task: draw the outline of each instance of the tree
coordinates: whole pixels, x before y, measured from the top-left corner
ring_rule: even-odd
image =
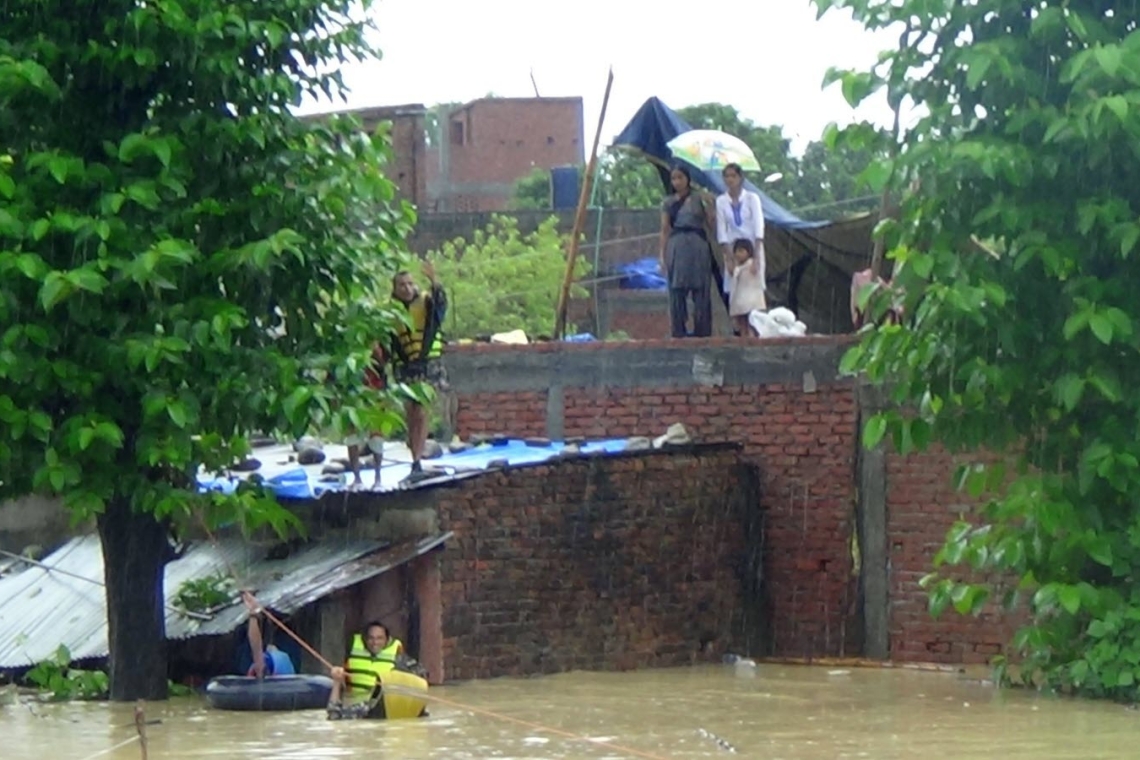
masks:
[[[798,214],[805,217],[833,218],[875,211],[879,205],[879,197],[868,193],[867,186],[858,178],[868,168],[887,155],[867,149],[856,150],[829,143],[826,138],[810,142],[798,162],[797,175],[791,178],[792,192]]]
[[[196,472],[221,470],[246,454],[251,430],[302,433],[314,420],[342,425],[395,424],[365,413],[358,379],[373,340],[394,330],[397,314],[376,305],[412,221],[410,209],[391,205],[395,187],[381,175],[387,136],[367,137],[345,119],[302,121],[289,114],[303,94],[340,92],[339,62],[372,56],[364,24],[350,20],[355,4],[336,0],[299,0],[285,4],[106,0],[97,11],[77,15],[71,3],[18,1],[8,4],[0,47],[0,325],[0,502],[32,492],[60,495],[77,518],[96,516],[106,570],[112,699],[165,699],[167,674],[163,618],[163,565],[174,555],[167,535],[196,520],[239,520],[248,527],[267,523],[280,532],[294,524],[289,514],[253,487],[230,497],[198,495]]]
[[[520,234],[517,219],[496,214],[485,229],[476,231],[470,240],[459,238],[426,255],[434,263],[441,280],[448,285],[450,306],[445,329],[450,339],[473,339],[522,328],[531,338],[549,333],[554,322],[555,311],[567,264],[568,236],[558,233],[558,217],[551,216],[531,234]],[[590,266],[585,257],[578,257],[575,274],[580,278],[589,274]],[[586,295],[582,287],[574,287],[571,295]]]
[[[679,109],[678,114],[696,129],[718,129],[740,137],[752,148],[765,176],[775,173],[783,175],[777,183],[763,186],[764,192],[789,209],[825,206],[811,215],[823,217],[863,212],[878,208],[875,201],[859,200],[865,189],[857,179],[878,154],[870,148],[853,149],[849,144],[827,139],[828,135],[810,143],[802,158],[791,155],[791,143],[779,125],[760,126],[740,116],[732,105],[706,103]],[[666,191],[659,169],[647,159],[617,147],[600,157],[598,169],[598,191],[594,203],[609,208],[650,209],[658,207]],[[519,209],[550,209],[549,185],[550,173],[544,169],[537,169],[516,183],[514,206]]]
[[[1140,275],[1140,189],[1134,181],[1140,166],[1140,37],[1134,17],[1098,0],[1049,0],[1029,5],[986,0],[972,4],[878,0],[815,0],[819,8],[843,7],[872,29],[894,24],[908,28],[898,50],[884,54],[876,71],[836,74],[853,104],[882,87],[895,107],[907,96],[924,115],[903,137],[898,159],[873,172],[903,193],[899,221],[885,231],[911,324],[868,331],[843,364],[878,383],[890,383],[894,402],[913,406],[913,415],[891,410],[868,420],[863,438],[871,446],[888,434],[903,453],[937,440],[954,451],[992,450],[1010,462],[973,462],[959,473],[961,486],[985,504],[951,530],[926,583],[934,614],[951,605],[960,613],[976,612],[992,597],[1013,606],[1024,596],[1032,620],[1014,639],[1021,680],[1056,689],[1132,701],[1140,697],[1140,600],[1134,572],[1140,561],[1140,397],[1125,388],[1140,370],[1140,311],[1132,290]]]
[[[437,146],[441,140],[446,139],[446,134],[441,131],[442,127],[441,120],[463,104],[458,102],[446,102],[437,104],[426,110],[424,124],[425,143],[428,147]]]
[[[551,174],[549,170],[535,167],[530,173],[516,182],[513,195],[512,206],[517,210],[547,210],[552,207],[550,190]]]

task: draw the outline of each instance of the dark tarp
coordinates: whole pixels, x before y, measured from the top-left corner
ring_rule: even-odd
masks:
[[[749,181],[744,185],[761,197],[766,227],[766,249],[770,306],[784,305],[793,310],[811,331],[822,333],[849,332],[852,328],[849,313],[850,281],[854,273],[869,267],[873,245],[871,234],[877,220],[872,214],[842,221],[826,222],[802,220],[778,204]],[[613,147],[631,149],[651,161],[659,171],[665,193],[671,192],[668,167],[676,162],[666,144],[675,137],[693,128],[655,96],[646,101],[629,123],[613,141]],[[690,166],[693,182],[718,194],[726,190],[720,173],[702,171]],[[720,290],[722,276],[718,268],[716,279]]]

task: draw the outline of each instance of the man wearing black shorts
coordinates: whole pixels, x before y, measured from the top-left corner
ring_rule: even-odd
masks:
[[[408,324],[400,326],[390,353],[396,380],[402,383],[429,383],[438,393],[448,390],[447,374],[442,361],[443,341],[442,327],[446,315],[447,303],[445,291],[439,282],[433,265],[428,261],[423,267],[423,273],[430,283],[430,293],[422,293],[408,271],[400,272],[393,279],[393,298],[407,309]],[[429,477],[422,469],[421,459],[428,435],[428,409],[414,400],[405,403],[408,444],[412,458],[412,471],[403,482],[414,483]]]

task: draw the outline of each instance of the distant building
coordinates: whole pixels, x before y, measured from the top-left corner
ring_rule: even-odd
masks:
[[[489,97],[470,102],[439,115],[438,132],[428,149],[427,180],[428,212],[499,211],[509,209],[515,183],[537,168],[548,169],[565,165],[577,165],[584,162],[583,131],[583,102],[581,98],[505,98]]]
[[[582,98],[507,98],[487,97],[438,113],[438,124],[428,127],[428,110],[421,104],[371,107],[351,110],[371,133],[381,121],[392,121],[393,160],[386,173],[399,187],[398,197],[414,204],[420,213],[501,211],[509,208],[516,182],[538,168],[547,169],[584,163]],[[331,114],[318,114],[304,118],[319,119]]]
[[[391,134],[393,155],[392,160],[385,172],[386,176],[398,185],[397,197],[423,209],[429,206],[426,183],[428,162],[425,135],[425,117],[428,110],[421,104],[370,107],[337,113],[351,113],[361,120],[366,130],[371,134],[382,121],[392,122]],[[317,119],[333,114],[318,114],[306,118]]]

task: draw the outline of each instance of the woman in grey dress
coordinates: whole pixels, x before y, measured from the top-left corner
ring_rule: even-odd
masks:
[[[672,337],[709,337],[712,332],[711,284],[713,259],[710,244],[710,230],[715,229],[715,206],[698,193],[692,191],[689,170],[683,165],[676,165],[671,172],[671,182],[675,192],[663,201],[659,257],[669,285]],[[688,302],[691,297],[693,305],[693,331],[688,331]]]

